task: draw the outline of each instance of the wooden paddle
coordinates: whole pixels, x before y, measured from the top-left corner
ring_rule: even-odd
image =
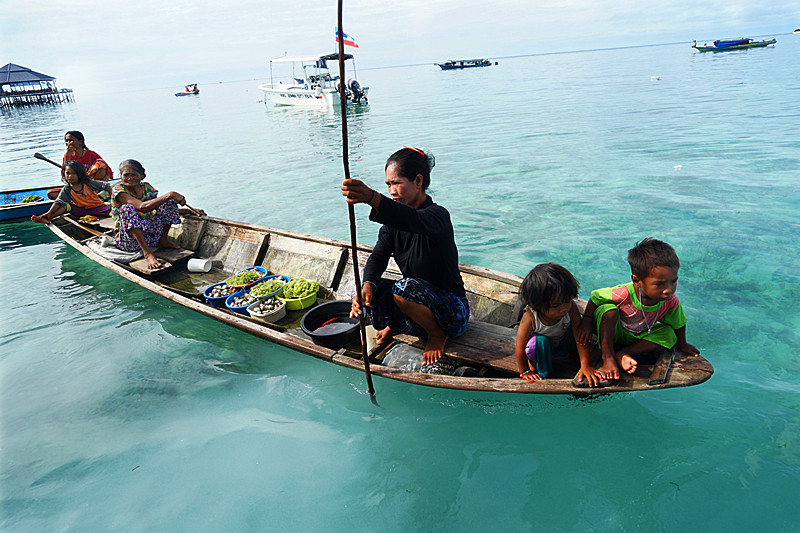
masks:
[[[61,169],[62,165],[52,160],[37,152],[34,155],[35,158],[48,162]]]
[[[351,250],[356,291],[356,296],[359,307],[362,311],[359,316],[362,345],[362,354],[368,390],[372,401],[377,405],[375,398],[375,392],[371,376],[370,365],[367,347],[365,316],[361,293],[361,283],[359,267],[357,256],[357,246],[355,213],[354,204],[348,202],[348,207],[351,242]],[[340,108],[342,120],[343,163],[345,179],[350,180],[350,174],[348,152],[347,117],[346,108],[347,98],[345,84],[345,69],[343,28],[342,19],[342,8],[343,0],[338,0],[338,27],[339,77]]]

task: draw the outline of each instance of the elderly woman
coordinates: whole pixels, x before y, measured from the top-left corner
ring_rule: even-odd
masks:
[[[65,137],[66,151],[62,160],[62,170],[68,161],[75,161],[81,164],[89,178],[93,180],[106,181],[113,179],[113,172],[107,164],[98,153],[88,149],[85,143],[85,136],[79,131],[66,131]],[[50,199],[56,199],[61,189],[62,188],[54,188],[47,192]]]
[[[184,196],[174,191],[158,196],[157,190],[143,180],[146,176],[144,167],[137,160],[129,159],[122,162],[119,167],[121,182],[113,187],[111,195],[111,214],[115,221],[117,230],[116,245],[122,250],[134,252],[142,250],[149,269],[154,269],[162,266],[152,251],[160,247],[179,248],[176,244],[168,240],[169,225],[181,223],[180,214],[193,214],[204,216],[204,211],[177,207],[186,204]]]
[[[469,309],[461,276],[458,267],[458,253],[449,214],[445,208],[434,203],[426,191],[430,183],[430,171],[434,165],[434,157],[420,149],[405,147],[390,156],[385,165],[386,184],[391,198],[387,198],[356,179],[344,180],[342,190],[349,204],[366,203],[372,208],[369,219],[382,224],[377,242],[365,266],[361,294],[364,307],[371,307],[371,316],[379,344],[397,333],[427,334],[422,366],[434,364],[443,354],[448,337],[458,337],[465,331],[469,317]],[[394,256],[403,276],[398,282],[381,278],[387,267],[390,256]],[[355,298],[350,315],[357,316],[361,311]]]

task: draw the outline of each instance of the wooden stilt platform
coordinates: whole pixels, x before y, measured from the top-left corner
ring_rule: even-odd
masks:
[[[74,101],[73,93],[71,89],[61,89],[63,90],[41,92],[37,91],[17,92],[0,92],[0,107],[8,107],[30,105],[43,105],[70,102]]]

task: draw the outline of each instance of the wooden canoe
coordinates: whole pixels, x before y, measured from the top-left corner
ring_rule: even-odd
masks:
[[[61,186],[59,184],[47,187],[38,187],[0,191],[0,221],[12,220],[22,218],[29,218],[33,215],[40,215],[46,213],[50,208],[54,201],[47,198],[47,193],[50,189]],[[37,197],[42,198],[39,200],[24,202],[25,198],[32,198]]]
[[[172,258],[172,268],[150,274],[106,259],[90,249],[86,244],[99,234],[113,231],[105,218],[92,227],[60,217],[47,226],[59,237],[89,258],[146,289],[204,315],[269,341],[339,365],[364,372],[360,343],[336,351],[316,344],[298,327],[305,311],[291,311],[275,324],[267,324],[207,304],[201,294],[205,288],[226,278],[234,272],[250,266],[262,266],[273,273],[319,281],[328,299],[350,299],[355,293],[352,261],[348,242],[216,218],[186,216],[170,230],[170,238],[188,252]],[[475,377],[429,374],[397,370],[380,364],[390,346],[378,346],[370,351],[371,370],[374,375],[418,385],[463,390],[535,394],[569,394],[579,396],[690,386],[704,382],[713,374],[713,367],[702,357],[692,357],[679,352],[639,366],[638,371],[602,388],[577,388],[571,384],[578,366],[557,369],[555,377],[536,382],[519,379],[514,350],[517,318],[520,312],[517,297],[521,277],[463,263],[461,269],[471,309],[471,319],[465,335],[447,342],[446,354],[458,366],[470,366]],[[192,251],[196,257],[212,260],[213,268],[207,273],[190,273],[185,264]],[[421,348],[425,345],[419,337],[398,334],[392,341]],[[371,248],[361,245],[358,257],[362,270]],[[386,276],[399,277],[399,269],[391,262]]]

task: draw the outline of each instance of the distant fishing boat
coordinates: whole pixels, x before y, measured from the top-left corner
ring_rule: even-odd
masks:
[[[177,97],[191,95],[196,95],[200,92],[198,88],[196,83],[186,85],[184,91],[175,93],[176,98]]]
[[[449,60],[443,63],[435,63],[443,70],[448,70],[470,68],[492,66],[492,61],[482,58],[479,59]]]
[[[693,42],[693,48],[694,48],[701,52],[715,52],[739,50],[764,47],[776,44],[776,39],[773,39],[757,41],[747,38],[741,38],[743,39],[729,40],[720,40],[714,41],[713,46],[708,46],[705,44],[702,46],[698,46],[696,41]]]
[[[0,221],[4,221],[21,218],[28,218],[32,215],[40,215],[46,213],[54,201],[47,198],[47,191],[59,185],[54,185],[47,187],[38,187],[0,191]]]
[[[328,55],[295,57],[280,57],[270,61],[270,84],[259,84],[259,89],[263,91],[267,100],[277,105],[321,107],[329,107],[340,106],[341,97],[339,91],[341,85],[340,75],[330,75],[328,63],[333,62],[338,65],[339,53],[326,54]],[[362,87],[355,78],[351,78],[343,85],[348,104],[368,103],[367,95],[370,87]],[[291,82],[273,81],[273,64],[290,63],[302,71],[302,77],[293,77]],[[345,61],[354,59],[351,54],[344,54]]]

